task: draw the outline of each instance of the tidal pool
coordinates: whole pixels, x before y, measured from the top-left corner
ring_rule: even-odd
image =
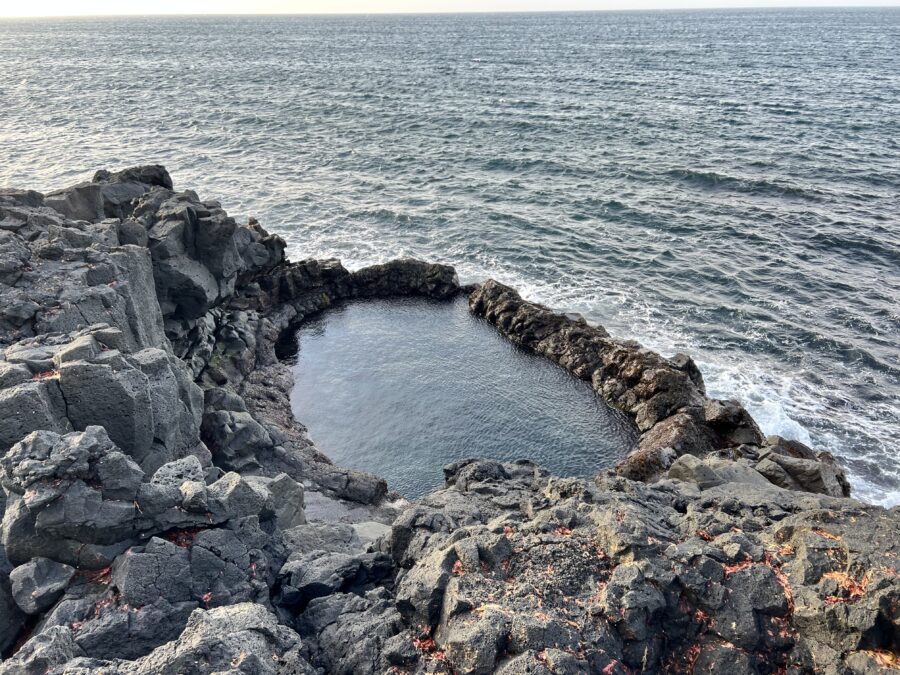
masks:
[[[631,422],[596,396],[591,387],[545,359],[522,351],[468,311],[464,297],[447,303],[417,299],[359,301],[339,306],[302,325],[297,332],[292,409],[319,448],[339,465],[369,471],[386,478],[390,488],[414,499],[442,486],[442,465],[467,457],[483,457],[506,461],[527,458],[561,476],[589,476],[619,460],[637,440]]]

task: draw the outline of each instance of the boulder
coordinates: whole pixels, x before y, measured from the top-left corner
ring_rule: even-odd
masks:
[[[314,675],[314,671],[300,654],[301,644],[300,637],[289,628],[279,625],[275,616],[259,605],[244,603],[209,610],[197,609],[180,623],[185,627],[176,638],[162,644],[143,656],[130,660],[114,657],[108,659],[88,656],[74,638],[70,627],[56,626],[31,638],[13,659],[0,665],[0,673],[7,674],[54,672],[60,675],[80,675],[97,672],[107,675],[211,675],[224,672],[239,672],[257,675]],[[127,642],[128,634],[109,626],[107,635]],[[120,623],[117,628],[126,628],[128,624]]]
[[[46,194],[44,198],[44,204],[52,208],[67,218],[73,220],[80,220],[93,222],[104,218],[104,207],[101,186],[90,182],[85,182],[65,189]]]
[[[787,489],[800,490],[837,497],[847,497],[850,493],[850,487],[843,470],[828,455],[819,459],[802,459],[769,451],[761,453],[756,470],[774,484]]]
[[[72,630],[67,626],[54,626],[31,637],[16,653],[12,658],[0,663],[0,675],[45,675],[63,668],[68,662],[85,655],[74,640]]]
[[[374,584],[386,578],[393,570],[393,564],[389,556],[383,553],[369,553],[358,555],[349,555],[344,553],[317,551],[293,559],[284,565],[279,574],[280,591],[277,602],[280,606],[292,608],[303,609],[312,599],[340,592],[354,592],[358,594],[367,586]]]
[[[76,571],[73,567],[44,558],[37,557],[24,564],[17,567],[10,573],[10,579],[13,596],[21,609],[26,613],[32,615],[42,613],[51,607],[62,595]]]
[[[205,451],[200,445],[201,394],[185,365],[165,349],[149,348],[133,352],[128,349],[129,337],[121,331],[103,323],[78,332],[21,341],[4,349],[6,388],[0,388],[0,450],[5,450],[32,431],[45,430],[60,433],[95,425],[103,426],[114,441],[150,472],[171,459]]]
[[[274,518],[272,504],[237,473],[226,474],[207,487],[196,479],[196,464],[190,459],[159,470],[161,479],[155,482],[145,481],[146,475],[134,461],[118,449],[102,427],[92,426],[85,431],[61,435],[45,431],[34,432],[15,445],[0,461],[2,483],[7,493],[7,505],[0,532],[0,539],[11,561],[21,565],[38,556],[81,568],[96,569],[109,565],[115,557],[147,535],[182,528],[204,528],[252,517]],[[199,485],[202,497],[198,502],[190,499],[190,490]],[[178,486],[178,476],[183,473],[189,476]]]

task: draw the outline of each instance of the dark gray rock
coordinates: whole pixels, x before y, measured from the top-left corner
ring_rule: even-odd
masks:
[[[283,566],[279,575],[280,589],[277,603],[283,607],[303,609],[312,599],[340,592],[362,593],[366,588],[387,578],[393,570],[393,563],[390,557],[383,553],[370,553],[359,555],[349,555],[344,553],[317,551],[292,559]]]
[[[115,173],[104,170],[95,173],[92,182],[99,185],[104,214],[108,217],[120,219],[128,217],[134,208],[134,201],[154,187],[159,187],[169,190],[173,190],[173,184],[171,178],[165,168],[159,165],[149,165],[126,169]],[[146,245],[146,238],[142,245]]]
[[[20,608],[14,599],[8,574],[4,571],[0,571],[0,652],[5,652],[16,640],[26,623],[28,617]]]
[[[48,193],[44,198],[44,204],[52,208],[67,218],[73,220],[96,221],[104,218],[104,210],[101,185],[86,182],[59,191]]]
[[[364,268],[352,274],[352,281],[359,297],[368,297],[417,295],[442,299],[451,297],[459,292],[459,282],[455,270],[450,266],[431,264],[413,259],[400,259],[383,264]]]
[[[75,569],[70,566],[44,558],[37,557],[26,563],[15,568],[10,574],[10,579],[13,595],[20,608],[28,614],[38,614],[46,611],[61,597],[66,587],[75,573]]]
[[[253,516],[275,517],[268,493],[262,494],[236,473],[228,473],[204,489],[202,503],[206,510],[194,509],[182,488],[195,486],[200,482],[189,478],[178,487],[177,476],[193,463],[189,460],[160,470],[167,480],[160,482],[142,482],[146,475],[132,460],[118,450],[101,427],[89,427],[86,431],[63,436],[50,432],[34,432],[12,448],[0,461],[3,486],[7,493],[7,506],[0,537],[9,557],[14,563],[23,564],[33,557],[41,556],[78,567],[103,568],[143,536],[179,528],[208,527]]]
[[[787,489],[801,490],[838,497],[849,496],[850,488],[843,470],[830,457],[822,456],[818,459],[804,459],[764,450],[756,467],[758,471],[774,484]]]
[[[53,670],[54,675],[84,675],[98,672],[107,675],[209,675],[224,672],[252,673],[256,675],[311,675],[315,672],[299,654],[301,646],[299,636],[288,628],[279,625],[274,616],[258,605],[246,603],[208,610],[198,609],[191,614],[183,631],[179,637],[134,660],[112,659],[78,656]],[[65,644],[58,636],[53,646],[57,651],[55,658],[64,655]],[[43,638],[36,636],[21,651],[36,649],[32,645]]]
[[[6,497],[0,500],[0,649],[34,635],[0,667],[0,673],[271,673],[466,672],[471,673],[782,672],[870,672],[896,649],[898,514],[836,497],[849,494],[844,474],[830,456],[776,437],[765,439],[739,402],[709,399],[697,364],[683,354],[667,359],[573,315],[555,313],[492,281],[461,289],[452,267],[403,259],[350,273],[337,260],[285,262],[283,241],[254,222],[239,226],[219,205],[188,191],[176,193],[165,168],[147,166],[96,174],[92,182],[50,194],[0,190],[0,476]],[[450,297],[464,289],[471,308],[513,341],[565,367],[630,419],[641,439],[615,471],[587,481],[551,477],[533,463],[465,460],[445,466],[445,487],[415,504],[404,504],[376,476],[336,466],[317,449],[291,411],[287,336],[306,318],[344,300],[394,296]],[[13,594],[34,617],[30,622],[14,601]],[[16,564],[10,587],[6,555]]]
[[[408,646],[398,654],[398,637],[403,629],[403,624],[390,595],[384,589],[378,588],[361,595],[350,593],[337,593],[312,600],[297,621],[298,631],[307,643],[306,652],[311,663],[329,673],[345,675],[368,672],[376,673],[388,672],[399,658],[411,665],[413,656],[408,648],[412,641],[407,635]]]
[[[70,628],[66,626],[53,626],[29,639],[12,658],[0,663],[0,675],[44,675],[64,666],[68,662],[84,655],[82,651],[73,638],[73,634]]]

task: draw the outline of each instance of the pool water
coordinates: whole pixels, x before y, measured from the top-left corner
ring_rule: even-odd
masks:
[[[442,486],[442,465],[466,457],[483,457],[506,461],[529,458],[559,476],[589,476],[615,463],[635,444],[637,434],[628,420],[595,395],[591,387],[544,358],[529,354],[499,335],[491,326],[469,314],[465,298],[444,302],[417,299],[359,301],[341,305],[302,325],[296,334],[297,350],[293,365],[295,381],[291,402],[296,418],[308,427],[312,441],[339,465],[372,472],[387,479],[390,488],[415,499]]]

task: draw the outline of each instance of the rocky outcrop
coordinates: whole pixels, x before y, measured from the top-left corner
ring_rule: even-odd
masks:
[[[451,297],[463,291],[452,267],[404,259],[351,272],[334,260],[286,261],[283,241],[252,221],[240,225],[217,204],[175,187],[162,166],[98,172],[91,181],[46,195],[26,190],[0,190],[0,655],[0,674],[364,673],[801,672],[865,673],[896,664],[899,593],[896,572],[899,513],[840,498],[850,490],[834,458],[778,436],[766,439],[740,403],[708,399],[697,365],[681,354],[669,360],[574,317],[553,313],[493,281],[466,288],[472,309],[517,343],[559,363],[628,415],[641,433],[638,447],[616,470],[591,481],[554,478],[527,461],[511,464],[471,460],[445,467],[446,487],[414,505],[401,499],[377,476],[336,466],[316,448],[291,410],[290,338],[299,322],[342,301],[389,296]]]
[[[778,489],[752,469],[731,474],[695,471],[703,487],[688,476],[649,485],[609,474],[591,482],[550,477],[533,464],[468,461],[446,467],[446,487],[399,516],[385,545],[400,568],[396,583],[397,606],[410,627],[411,658],[427,663],[428,672],[506,673],[747,672],[877,672],[879,663],[895,663],[900,587],[895,563],[900,539],[899,514],[848,500]],[[385,663],[396,652],[384,650]]]
[[[689,356],[680,353],[668,360],[634,342],[613,339],[602,327],[590,324],[581,317],[556,313],[543,306],[523,300],[515,290],[490,280],[472,289],[469,302],[473,313],[486,319],[502,333],[521,346],[551,359],[578,377],[591,383],[595,391],[613,406],[628,414],[641,434],[638,444],[615,468],[619,474],[635,480],[654,480],[662,477],[678,458],[687,455],[702,457],[712,454],[746,462],[775,484],[782,487],[836,496],[849,496],[850,488],[843,471],[827,453],[818,455],[796,441],[787,442],[777,437],[766,439],[751,416],[738,402],[708,399],[701,373]]]

